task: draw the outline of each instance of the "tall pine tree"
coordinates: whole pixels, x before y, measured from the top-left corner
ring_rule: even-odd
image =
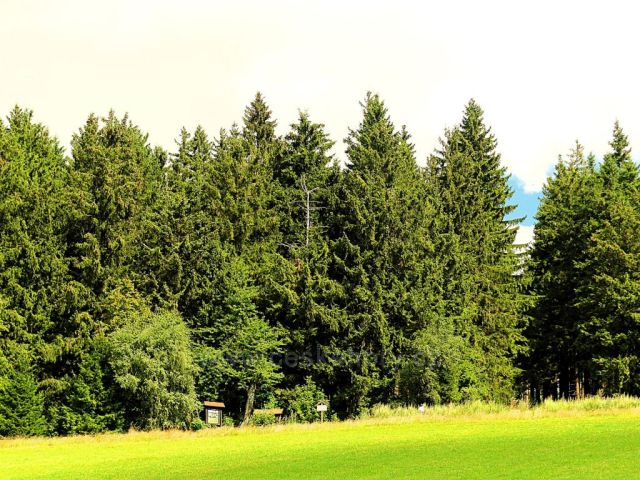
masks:
[[[469,348],[468,354],[474,359],[475,371],[469,371],[464,383],[465,395],[470,398],[509,399],[513,394],[513,381],[517,372],[513,361],[522,345],[523,310],[524,298],[518,276],[520,264],[514,245],[518,219],[508,217],[516,207],[508,203],[512,195],[505,167],[501,165],[496,139],[484,122],[482,108],[472,99],[467,105],[460,125],[445,134],[441,149],[429,162],[429,174],[437,212],[437,223],[434,236],[440,244],[436,250],[447,254],[443,286],[447,312],[453,317],[456,334],[464,338]]]
[[[330,275],[342,288],[337,289],[335,302],[344,313],[339,329],[326,348],[330,364],[335,364],[333,371],[333,405],[347,415],[356,415],[368,401],[388,401],[394,394],[396,377],[393,372],[398,362],[397,356],[406,346],[406,331],[411,320],[411,293],[419,259],[415,246],[420,233],[418,220],[420,216],[420,173],[405,129],[397,130],[391,122],[384,104],[377,95],[368,94],[363,105],[363,118],[358,130],[352,130],[346,140],[348,163],[327,205],[332,215],[329,232],[332,256]]]
[[[533,399],[537,401],[550,396],[566,398],[576,394],[577,379],[584,371],[587,358],[582,354],[587,350],[579,338],[579,321],[583,310],[578,307],[577,291],[584,279],[584,265],[594,228],[594,200],[599,189],[595,174],[595,162],[592,156],[585,157],[582,145],[577,144],[566,160],[561,157],[556,165],[554,175],[547,181],[536,217],[535,237],[529,267],[532,278],[532,290],[535,300],[531,313],[531,323],[527,328],[530,350],[527,360],[528,381]]]
[[[585,376],[590,393],[594,393],[595,387],[602,388],[606,394],[640,394],[640,322],[640,240],[638,236],[640,229],[640,179],[637,166],[632,159],[627,137],[616,121],[611,142],[611,152],[606,155],[598,173],[598,185],[601,189],[600,195],[595,195],[594,218],[596,225],[582,265],[583,272],[578,290],[577,306],[580,312],[579,345],[584,357],[590,358],[585,372],[579,372],[584,382]],[[579,386],[581,378],[577,380]]]

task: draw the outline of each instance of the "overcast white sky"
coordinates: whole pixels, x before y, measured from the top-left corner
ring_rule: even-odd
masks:
[[[397,125],[406,124],[414,139],[421,160],[433,150],[444,128],[457,122],[468,98],[475,97],[486,111],[486,118],[497,136],[505,164],[520,182],[525,193],[538,191],[558,154],[566,152],[577,137],[598,156],[605,152],[614,120],[618,117],[637,151],[640,147],[640,83],[638,26],[640,10],[633,2],[543,1],[528,2],[502,1],[377,2],[373,1],[168,1],[156,0],[64,1],[0,0],[0,110],[4,116],[15,103],[34,109],[37,119],[47,124],[65,145],[90,112],[104,114],[112,107],[119,113],[129,112],[132,119],[150,133],[151,142],[171,148],[180,128],[202,124],[211,134],[241,118],[242,110],[258,89],[264,93],[283,130],[295,119],[298,108],[307,109],[314,120],[323,122],[338,144],[335,152],[342,156],[342,142],[349,126],[358,126],[360,111],[358,103],[369,89],[382,94]]]

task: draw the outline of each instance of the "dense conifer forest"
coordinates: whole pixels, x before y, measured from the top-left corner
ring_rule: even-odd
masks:
[[[376,404],[406,405],[456,403],[479,399],[501,402],[640,392],[640,178],[624,132],[616,122],[608,154],[600,161],[579,145],[559,161],[544,187],[532,246],[514,245],[519,222],[497,141],[473,99],[464,108],[459,124],[441,133],[441,146],[426,159],[417,159],[408,129],[394,125],[381,98],[369,93],[363,101],[361,122],[346,137],[345,161],[339,162],[323,124],[302,111],[283,137],[264,98],[258,93],[243,113],[242,123],[214,132],[181,130],[173,152],[149,145],[147,134],[125,115],[90,116],[72,137],[68,153],[29,110],[16,107],[0,125],[0,435],[66,434],[142,428],[186,427],[199,417],[202,400],[223,401],[236,422],[248,422],[255,407],[280,407],[298,421],[314,420],[316,402],[328,402],[331,416],[349,419]]]

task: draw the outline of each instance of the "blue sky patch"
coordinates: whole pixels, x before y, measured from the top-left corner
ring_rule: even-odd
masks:
[[[529,193],[525,192],[523,182],[512,176],[509,181],[509,186],[513,189],[514,194],[510,201],[513,204],[517,204],[517,209],[512,214],[512,218],[527,217],[523,220],[522,225],[529,226],[535,225],[535,216],[542,192],[537,192]]]

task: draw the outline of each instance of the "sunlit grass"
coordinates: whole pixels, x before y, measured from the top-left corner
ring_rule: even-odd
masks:
[[[422,415],[415,408],[393,409],[381,406],[373,408],[369,418],[353,421],[318,424],[209,429],[197,432],[169,431],[139,432],[58,438],[6,439],[0,441],[0,479],[27,479],[205,478],[212,479],[409,479],[413,478],[464,479],[624,479],[637,477],[637,460],[640,456],[640,400],[628,397],[611,399],[588,399],[577,402],[551,402],[532,408],[521,405],[510,407],[480,403],[429,408]]]
[[[434,418],[445,417],[451,418],[472,416],[497,415],[532,417],[539,417],[551,413],[564,413],[569,414],[574,413],[613,410],[619,410],[640,409],[640,398],[624,395],[612,397],[590,397],[578,400],[548,400],[540,404],[532,405],[522,402],[515,402],[511,405],[488,402],[476,401],[460,404],[449,404],[425,407],[424,412],[420,412],[416,406],[409,407],[405,406],[393,407],[386,405],[375,405],[363,414],[361,418],[387,418],[420,417]]]

